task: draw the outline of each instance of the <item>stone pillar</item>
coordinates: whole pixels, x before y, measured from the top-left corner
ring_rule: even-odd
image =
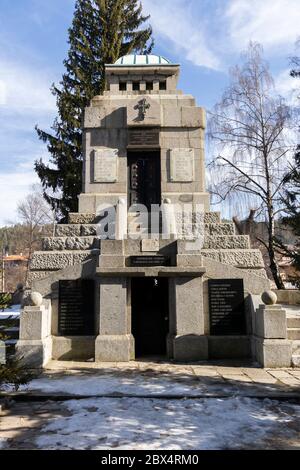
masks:
[[[20,338],[16,345],[16,350],[17,354],[24,358],[26,365],[33,367],[42,367],[51,359],[52,353],[51,320],[51,306],[50,301],[44,301],[42,306],[30,306],[24,307],[20,317]]]
[[[175,208],[170,199],[166,198],[163,202],[162,207],[162,221],[163,237],[168,238],[172,237],[176,240],[177,234],[177,230],[176,219]]]
[[[255,313],[254,330],[254,335],[252,339],[252,353],[255,359],[259,362],[262,367],[290,367],[292,358],[292,343],[287,338],[287,328],[286,311],[279,305],[260,305]]]
[[[153,81],[153,91],[159,91],[160,81],[156,79],[156,80]]]
[[[116,216],[116,227],[115,236],[116,240],[122,240],[126,238],[127,238],[127,203],[125,199],[123,198],[119,198],[117,205]]]
[[[170,279],[170,295],[173,297],[171,317],[175,319],[173,326],[175,334],[168,340],[173,342],[170,348],[173,352],[173,359],[180,361],[193,361],[204,360],[208,358],[208,340],[204,333],[203,291],[202,290],[202,278],[198,277],[194,278],[185,277]]]
[[[103,277],[99,279],[99,293],[100,317],[99,334],[96,339],[95,350],[95,362],[126,362],[133,359],[134,343],[133,336],[130,334],[128,317],[127,300],[127,282],[126,278],[111,277],[113,278]]]

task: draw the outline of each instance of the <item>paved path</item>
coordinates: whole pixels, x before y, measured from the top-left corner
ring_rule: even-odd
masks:
[[[223,361],[213,363],[193,364],[189,365],[183,364],[174,364],[169,362],[157,361],[134,361],[126,363],[85,363],[66,361],[53,361],[48,364],[46,372],[53,374],[58,374],[62,372],[75,374],[80,372],[89,371],[89,373],[108,373],[129,373],[138,375],[147,373],[150,375],[168,375],[171,379],[179,376],[186,377],[196,377],[200,380],[211,379],[222,384],[229,384],[234,382],[234,385],[246,383],[260,385],[277,385],[286,389],[296,390],[298,387],[300,392],[300,368],[272,369],[263,369],[245,362],[244,365],[235,361],[226,361],[225,366]]]
[[[9,394],[19,401],[26,401],[26,399],[46,399],[67,400],[73,397],[79,398],[92,397],[151,397],[180,399],[184,397],[196,398],[209,397],[227,397],[238,396],[264,398],[277,398],[282,399],[294,397],[300,400],[300,369],[262,369],[248,363],[238,365],[234,362],[209,364],[173,364],[169,362],[156,361],[150,362],[108,363],[72,362],[52,361],[41,376],[15,394],[10,391]]]

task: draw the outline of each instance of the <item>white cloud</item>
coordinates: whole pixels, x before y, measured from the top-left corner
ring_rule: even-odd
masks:
[[[34,169],[34,162],[39,159],[42,158],[45,163],[49,162],[49,155],[45,146],[37,141],[23,141],[22,139],[15,142],[11,148],[3,149],[0,155],[0,226],[17,220],[17,205],[30,191],[32,184],[40,183],[39,179]]]
[[[285,98],[290,105],[295,106],[299,106],[300,102],[300,80],[294,78],[290,76],[290,69],[284,69],[275,79],[275,85],[277,92]]]
[[[229,34],[231,38],[233,47],[238,50],[245,47],[250,40],[257,41],[263,44],[265,48],[269,48],[282,47],[290,44],[291,45],[295,42],[300,33],[299,27],[300,21],[300,7],[299,0],[231,0],[225,16],[229,23]]]
[[[0,106],[5,104],[7,100],[6,91],[6,87],[5,83],[0,81]]]
[[[201,16],[194,18],[192,12],[184,0],[151,0],[142,0],[144,10],[151,15],[150,23],[153,27],[155,35],[158,35],[165,39],[169,40],[178,52],[184,52],[186,59],[190,60],[194,65],[201,66],[217,70],[219,69],[220,65],[218,58],[209,46],[204,26],[204,21],[201,21]]]
[[[20,110],[26,114],[38,111],[39,113],[53,111],[55,108],[55,100],[50,91],[50,87],[53,80],[44,73],[37,70],[37,66],[33,69],[25,65],[0,59],[0,106],[12,110]]]

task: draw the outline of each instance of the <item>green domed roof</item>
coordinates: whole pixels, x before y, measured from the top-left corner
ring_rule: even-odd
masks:
[[[114,65],[123,66],[131,66],[164,65],[168,65],[172,63],[169,60],[162,56],[154,55],[141,55],[134,54],[130,55],[127,55],[120,58],[116,61]]]

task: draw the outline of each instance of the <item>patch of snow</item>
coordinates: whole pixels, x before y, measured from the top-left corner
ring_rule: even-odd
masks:
[[[166,450],[257,449],[276,448],[276,440],[283,442],[299,438],[295,423],[300,417],[300,406],[267,400],[260,400],[239,397],[223,399],[169,400],[127,398],[113,399],[108,398],[96,399],[72,400],[64,404],[72,416],[53,418],[41,431],[35,442],[37,448],[48,449],[93,449],[98,450],[109,449],[124,450],[128,449],[145,450]]]
[[[207,386],[199,381],[194,376],[191,381],[187,376],[184,382],[174,377],[152,377],[142,374],[133,376],[127,375],[120,376],[107,374],[102,375],[84,376],[75,375],[58,378],[53,377],[41,378],[32,381],[27,387],[23,387],[22,390],[37,391],[45,393],[61,393],[85,396],[98,396],[117,393],[120,394],[153,396],[160,395],[167,395],[194,396],[207,392]],[[214,389],[218,388],[225,392],[227,387],[224,384],[220,385],[213,385]]]

